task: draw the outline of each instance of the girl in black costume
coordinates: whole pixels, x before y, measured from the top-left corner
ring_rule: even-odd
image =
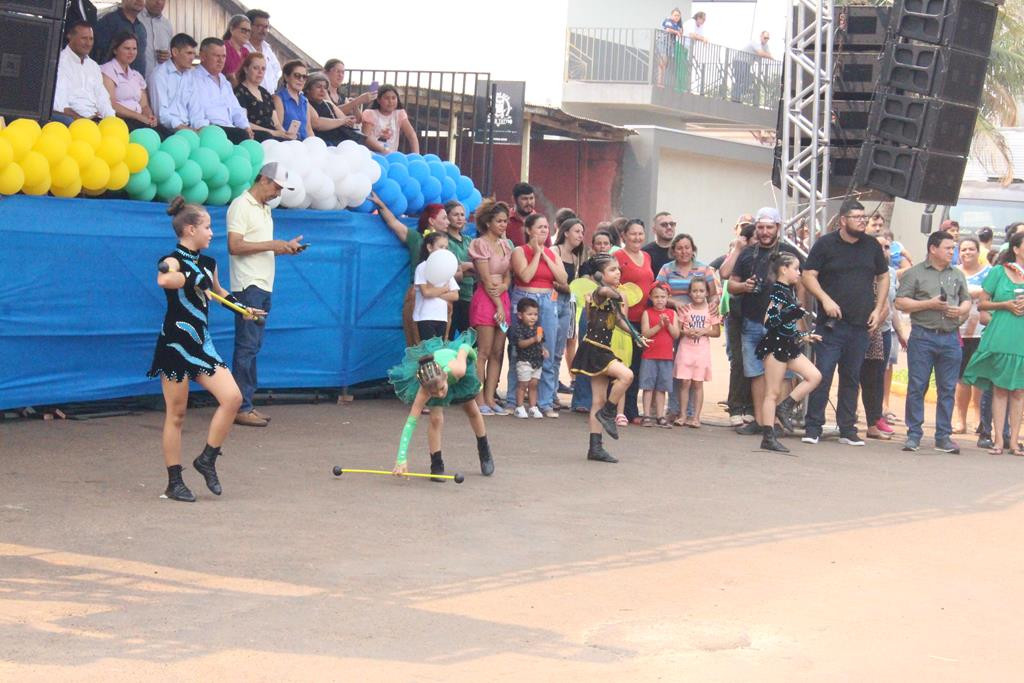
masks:
[[[210,216],[202,206],[187,204],[180,195],[170,202],[168,210],[178,242],[174,251],[161,259],[157,284],[166,291],[167,310],[148,377],[160,376],[166,407],[162,447],[169,482],[163,498],[194,503],[195,497],[182,480],[180,463],[181,433],[187,406],[190,380],[196,381],[217,399],[219,406],[211,421],[206,446],[192,464],[203,475],[209,489],[218,496],[222,492],[215,466],[223,442],[230,430],[242,400],[240,392],[230,372],[214,347],[208,327],[208,291],[212,291],[237,304],[231,294],[220,286],[215,259],[199,253],[210,245],[212,234]],[[262,311],[248,308],[249,316],[263,315]]]
[[[756,356],[764,362],[766,388],[762,416],[769,424],[760,424],[763,434],[761,449],[786,453],[790,450],[778,442],[773,421],[776,415],[789,430],[793,425],[788,424],[792,411],[821,381],[821,373],[803,353],[803,343],[820,341],[820,336],[797,330],[797,323],[805,314],[796,297],[793,287],[800,279],[800,269],[798,259],[790,253],[780,252],[772,256],[769,266],[772,282],[770,300],[764,324],[767,329],[756,348]],[[804,379],[776,409],[779,391],[787,369],[794,371]]]

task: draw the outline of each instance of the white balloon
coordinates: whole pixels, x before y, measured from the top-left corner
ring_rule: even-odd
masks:
[[[338,208],[338,201],[334,195],[330,194],[325,197],[318,198],[314,198],[310,207],[317,210],[334,210]]]
[[[339,152],[346,153],[354,152],[356,150],[361,146],[353,140],[343,140],[337,147]]]
[[[295,208],[303,209],[309,209],[312,203],[312,199],[308,195],[303,198],[303,201]]]
[[[371,151],[366,147],[362,145],[357,145],[358,154],[362,159],[364,163],[368,161],[372,163],[372,158]],[[375,166],[378,165],[374,163]]]
[[[371,159],[369,165],[364,164],[360,174],[364,174],[370,181],[371,185],[379,180],[382,173],[382,169],[380,165],[375,162]]]
[[[295,208],[304,201],[306,194],[306,190],[301,176],[295,173],[289,173],[289,181],[292,185],[293,189],[283,189],[281,196],[281,204],[287,208]]]
[[[373,185],[366,175],[360,173],[352,176],[352,191],[349,197],[350,201],[346,206],[357,206],[365,201],[369,196]],[[373,165],[379,169],[376,163]]]
[[[329,154],[326,160],[325,169],[328,176],[335,183],[343,178],[351,172],[347,161],[340,153]]]
[[[307,195],[314,200],[323,199],[334,196],[335,192],[334,184],[330,180],[324,172],[314,168],[305,179],[306,189]]]
[[[440,249],[431,253],[425,263],[424,273],[428,282],[438,287],[442,287],[448,284],[450,280],[454,275],[458,267],[458,261],[454,253],[446,249]]]

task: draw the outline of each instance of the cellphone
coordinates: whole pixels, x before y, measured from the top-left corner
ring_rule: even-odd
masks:
[[[290,123],[288,130],[289,133],[297,133],[300,123],[296,118]]]
[[[368,90],[372,93],[376,93],[378,91],[379,87],[379,83],[377,80],[373,80],[370,85]]]
[[[310,243],[303,243],[298,246],[297,251],[297,252],[301,252],[307,249],[310,245]]]

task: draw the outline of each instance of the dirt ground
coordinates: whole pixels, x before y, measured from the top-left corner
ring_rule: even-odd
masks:
[[[338,405],[271,406],[269,429],[234,429],[219,465],[226,493],[214,498],[189,467],[184,476],[200,498],[194,505],[160,500],[166,479],[159,454],[160,413],[95,420],[0,422],[0,680],[492,681],[807,680],[1013,680],[1024,666],[1015,623],[1024,605],[1024,461],[965,448],[963,455],[901,453],[896,442],[851,449],[829,441],[812,448],[790,439],[796,458],[756,451],[757,440],[717,427],[666,430],[631,427],[609,448],[623,460],[618,466],[586,462],[586,419],[576,415],[545,421],[487,418],[498,470],[490,480],[479,475],[473,440],[460,411],[450,411],[445,442],[447,469],[467,474],[464,485],[363,475],[331,476],[331,466],[387,468],[392,460],[404,412],[398,402],[378,400]],[[184,436],[189,454],[200,450],[210,409],[191,411]],[[415,468],[425,470],[425,429],[413,445]]]

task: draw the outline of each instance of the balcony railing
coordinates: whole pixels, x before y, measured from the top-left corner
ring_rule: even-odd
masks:
[[[716,44],[689,40],[676,40],[672,35],[656,29],[590,28],[569,28],[566,49],[565,80],[604,83],[643,84],[714,99],[731,101],[762,109],[776,109],[781,88],[782,62]]]

